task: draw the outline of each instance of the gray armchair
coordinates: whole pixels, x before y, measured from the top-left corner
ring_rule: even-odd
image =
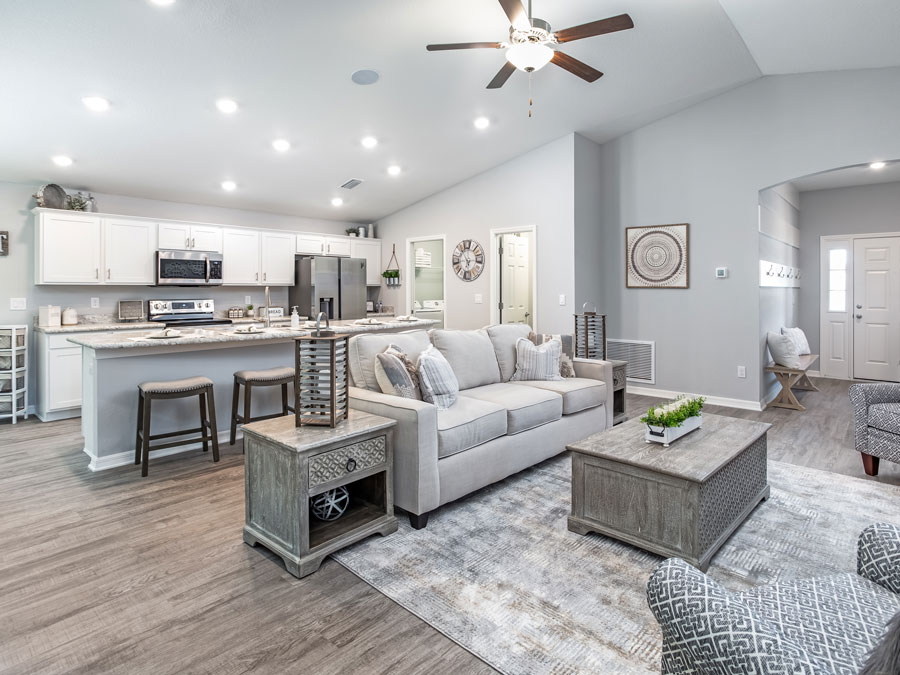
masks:
[[[752,673],[779,674],[783,673],[848,674],[860,672],[869,653],[881,640],[888,622],[900,609],[900,528],[880,522],[865,529],[857,540],[857,574],[848,573],[797,581],[782,582],[741,593],[730,593],[712,579],[679,558],[668,559],[659,565],[648,582],[648,603],[663,633],[662,673],[670,675]]]
[[[894,462],[900,463],[900,383],[860,383],[851,385],[849,395],[854,411],[856,450],[861,453],[865,473],[871,476],[877,475],[881,458]]]

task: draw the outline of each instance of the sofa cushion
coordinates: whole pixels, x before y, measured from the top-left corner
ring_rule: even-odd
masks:
[[[452,407],[437,411],[438,458],[444,458],[505,435],[507,430],[507,419],[506,410],[500,405],[486,401],[460,396]]]
[[[874,427],[883,431],[900,435],[900,403],[879,403],[868,406],[868,426]]]
[[[491,341],[484,330],[461,331],[436,329],[431,334],[433,344],[444,356],[450,364],[462,390],[500,382],[500,371]]]
[[[537,380],[554,381],[562,379],[560,373],[560,365],[561,345],[560,341],[552,340],[538,346],[526,338],[518,338],[516,345],[517,358],[516,363],[516,369],[511,381]]]
[[[607,384],[601,381],[585,378],[574,377],[553,381],[518,381],[514,384],[534,387],[554,392],[562,396],[562,410],[564,416],[605,404],[607,393]]]
[[[417,365],[420,387],[423,401],[434,404],[438,409],[448,409],[456,402],[459,391],[458,381],[450,365],[444,356],[432,344],[420,354]]]
[[[376,355],[383,352],[392,344],[407,355],[412,362],[416,362],[420,353],[430,346],[430,342],[427,332],[422,329],[403,333],[379,334],[364,334],[352,336],[349,341],[349,368],[353,386],[379,392],[380,388],[375,376],[375,365]]]
[[[515,372],[516,356],[516,343],[519,338],[527,338],[532,328],[525,324],[499,324],[497,325],[489,326],[484,329],[490,339],[500,371],[500,382],[508,382]]]
[[[507,434],[515,434],[560,419],[562,415],[562,396],[553,392],[533,387],[528,387],[512,383],[498,383],[460,391],[460,397],[474,398],[495,403],[505,408],[507,412]]]

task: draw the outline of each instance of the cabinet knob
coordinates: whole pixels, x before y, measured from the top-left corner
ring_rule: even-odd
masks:
[[[347,472],[352,472],[356,469],[357,465],[356,461],[352,458],[348,458],[346,465],[346,468]]]

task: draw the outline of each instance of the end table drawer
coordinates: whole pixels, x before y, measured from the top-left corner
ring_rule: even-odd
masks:
[[[313,456],[309,460],[308,484],[310,489],[357,471],[374,467],[386,462],[386,443],[385,436],[379,436]]]

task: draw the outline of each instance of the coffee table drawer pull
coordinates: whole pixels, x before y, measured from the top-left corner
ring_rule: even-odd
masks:
[[[384,436],[380,436],[312,456],[309,461],[309,474],[308,483],[310,488],[335,480],[355,471],[368,469],[383,464],[386,460],[386,445]]]

